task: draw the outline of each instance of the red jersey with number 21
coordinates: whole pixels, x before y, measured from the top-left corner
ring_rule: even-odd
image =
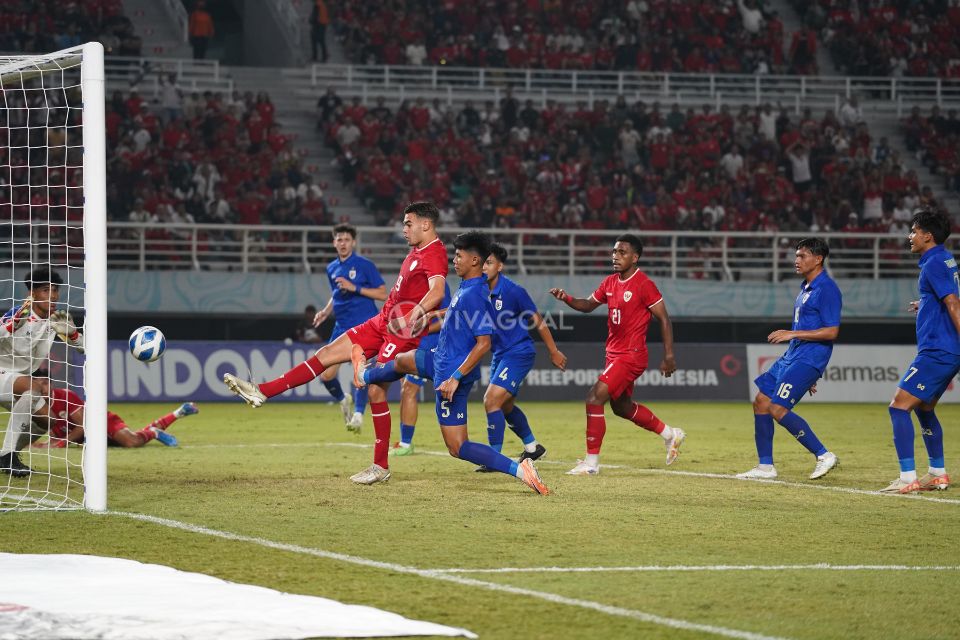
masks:
[[[421,248],[413,248],[405,259],[403,263],[395,285],[391,290],[381,312],[382,317],[389,320],[391,309],[399,303],[416,304],[425,296],[429,289],[429,281],[435,277],[446,277],[449,269],[449,264],[445,246],[438,238]],[[400,311],[402,315],[409,314],[410,308],[401,307]]]
[[[619,274],[613,274],[602,281],[598,288],[590,297],[595,301],[608,306],[608,336],[606,344],[607,354],[624,354],[634,352],[646,353],[647,330],[651,315],[650,308],[663,300],[662,296],[655,284],[642,271],[638,270],[625,280],[621,280]]]

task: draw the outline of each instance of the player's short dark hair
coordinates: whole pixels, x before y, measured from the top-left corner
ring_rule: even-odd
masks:
[[[627,233],[628,234],[622,234],[616,238],[615,242],[624,242],[630,244],[634,251],[638,256],[642,256],[643,252],[643,244],[640,238],[636,235]]]
[[[422,201],[410,203],[406,206],[403,212],[405,214],[413,214],[421,218],[427,219],[436,224],[439,218],[439,211],[436,205],[431,202]]]
[[[339,223],[333,227],[332,233],[335,238],[338,234],[345,233],[349,234],[355,240],[357,236],[357,231],[356,227],[348,223]]]
[[[821,256],[825,260],[829,254],[829,246],[824,239],[812,237],[800,240],[796,246],[796,250],[804,249],[816,256]]]
[[[506,263],[508,258],[508,253],[506,249],[499,243],[493,242],[490,246],[490,254],[494,256],[499,261],[502,263]]]
[[[24,283],[29,291],[37,287],[45,285],[63,285],[63,278],[55,271],[48,267],[37,267],[31,271],[29,275],[25,278]]]
[[[454,241],[454,248],[463,251],[468,251],[477,254],[481,259],[481,261],[485,261],[491,252],[491,246],[492,242],[490,236],[485,233],[476,230],[463,233],[457,236]]]
[[[911,221],[911,225],[932,235],[936,244],[943,244],[950,235],[952,226],[950,218],[945,212],[928,207],[922,207],[914,211]]]

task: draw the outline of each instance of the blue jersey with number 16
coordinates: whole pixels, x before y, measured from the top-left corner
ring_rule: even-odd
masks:
[[[920,271],[919,282],[920,304],[916,321],[916,328],[918,351],[933,350],[945,351],[955,355],[960,355],[960,338],[943,301],[946,296],[951,294],[960,295],[960,278],[955,257],[942,245],[936,245],[924,253],[919,261]]]

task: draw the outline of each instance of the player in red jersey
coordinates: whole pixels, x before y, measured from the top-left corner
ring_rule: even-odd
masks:
[[[311,381],[331,365],[352,361],[356,374],[362,371],[366,359],[376,356],[377,363],[389,362],[400,353],[416,350],[421,336],[413,329],[424,324],[420,321],[426,313],[435,309],[443,299],[445,282],[449,266],[446,250],[435,231],[440,212],[432,202],[414,202],[404,208],[403,235],[412,249],[403,262],[396,282],[379,314],[346,332],[334,341],[318,350],[315,355],[274,380],[258,384],[241,379],[230,373],[224,375],[224,381],[228,388],[254,407],[259,407],[269,398]],[[374,464],[350,478],[361,484],[371,484],[389,479],[388,462],[391,422],[386,396],[389,383],[370,385],[369,398],[375,433]],[[351,358],[354,344],[359,347],[357,357]]]
[[[611,255],[615,274],[607,277],[588,299],[574,298],[560,288],[551,289],[550,294],[574,309],[588,314],[602,304],[608,305],[608,332],[605,367],[587,396],[586,404],[587,424],[586,433],[587,455],[567,474],[574,475],[596,475],[599,471],[599,454],[606,428],[604,406],[608,401],[615,414],[661,436],[667,445],[666,465],[673,463],[686,436],[684,430],[666,425],[646,407],[633,401],[631,397],[635,380],[646,370],[648,357],[646,343],[647,329],[652,315],[660,322],[664,346],[664,358],[660,365],[661,374],[669,378],[676,369],[673,351],[672,325],[661,294],[654,283],[637,267],[643,248],[641,240],[631,233],[618,236]]]
[[[155,420],[145,427],[137,431],[132,431],[119,415],[107,411],[107,436],[109,445],[131,448],[140,447],[155,439],[167,446],[177,446],[177,439],[165,430],[179,418],[200,413],[195,403],[184,403],[175,410]],[[84,426],[84,401],[80,396],[71,390],[60,388],[51,389],[50,404],[50,415],[53,421],[49,433],[48,447],[63,447],[70,443],[81,443],[85,441]]]

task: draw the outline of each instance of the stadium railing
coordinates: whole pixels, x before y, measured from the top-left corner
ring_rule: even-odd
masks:
[[[128,57],[113,56],[105,58],[105,72],[108,91],[117,90],[128,90],[134,86],[143,94],[152,94],[158,91],[161,76],[168,74],[176,74],[178,84],[183,90],[232,92],[234,84],[232,79],[226,76],[217,60],[201,60],[155,57]]]
[[[145,270],[213,270],[247,272],[321,272],[335,254],[330,241],[330,227],[197,224],[153,224],[112,222],[108,223],[108,264],[111,269]],[[792,276],[795,243],[810,232],[742,232],[642,231],[646,246],[642,260],[643,270],[662,277],[717,280],[778,281]],[[567,229],[495,229],[487,230],[510,251],[511,261],[522,274],[601,274],[610,272],[610,253],[615,237],[623,231]],[[868,279],[916,277],[916,259],[907,252],[905,234],[831,232],[814,234],[828,240],[832,249],[828,265],[835,276]],[[358,227],[360,252],[386,271],[397,270],[409,249],[396,227]],[[447,242],[466,229],[443,227],[440,234]],[[956,251],[960,245],[951,238],[947,246]]]
[[[399,100],[417,97],[446,99],[451,104],[470,99],[477,101],[500,97],[509,85],[517,98],[538,100],[542,105],[549,99],[565,102],[614,98],[621,94],[630,99],[656,100],[694,104],[730,105],[780,103],[787,107],[837,108],[842,100],[856,95],[872,109],[901,114],[913,106],[960,104],[960,79],[904,77],[861,77],[621,72],[428,66],[351,65],[314,64],[301,69],[287,69],[282,72],[299,85],[300,96],[316,96],[328,87],[372,98],[383,96]]]

